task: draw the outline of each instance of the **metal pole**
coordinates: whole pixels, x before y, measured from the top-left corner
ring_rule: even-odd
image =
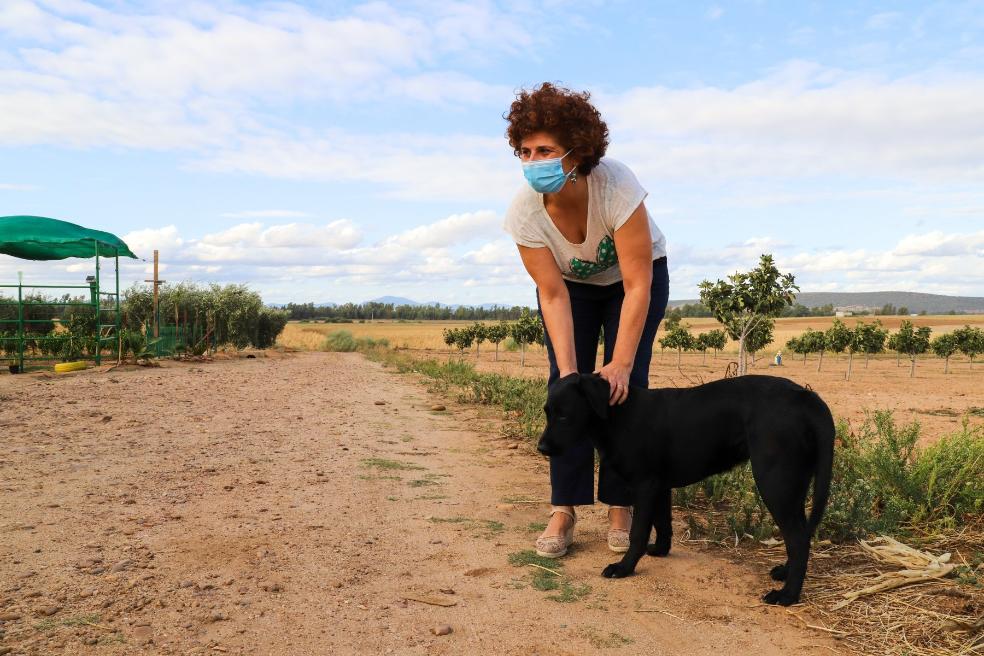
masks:
[[[94,302],[96,333],[96,343],[95,362],[97,366],[101,364],[101,318],[99,297],[100,291],[100,269],[98,241],[94,240],[96,269],[95,272],[95,289]]]
[[[115,279],[116,283],[115,312],[116,339],[117,345],[117,364],[121,363],[122,359],[122,342],[121,319],[120,296],[119,271],[119,258],[117,249],[115,260]]]
[[[155,249],[154,254],[153,297],[154,329],[154,335],[155,339],[159,337],[159,318],[158,307],[159,295],[158,291],[159,279],[158,275],[159,257],[159,251]]]
[[[23,272],[18,271],[18,373],[24,373],[24,317],[23,294],[22,290],[23,284]]]

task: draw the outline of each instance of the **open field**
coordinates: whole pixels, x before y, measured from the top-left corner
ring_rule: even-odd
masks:
[[[339,330],[348,330],[356,337],[386,338],[392,347],[418,349],[445,349],[442,334],[443,329],[472,325],[474,321],[386,321],[360,322],[342,324],[290,322],[280,342],[296,347],[317,348],[321,341],[311,335],[301,335],[298,331],[325,334]],[[882,317],[847,317],[840,319],[852,328],[857,320],[869,322],[879,319],[885,328],[895,332],[903,320],[910,320],[916,327],[927,326],[932,328],[933,336],[949,332],[966,325],[984,328],[984,315],[937,315],[909,317],[888,316]],[[791,338],[800,334],[808,328],[825,331],[832,323],[835,317],[808,317],[804,318],[785,318],[776,320],[775,337],[773,344],[766,351],[781,347]],[[712,318],[684,318],[681,323],[690,325],[694,334],[699,334],[722,326]],[[730,342],[725,350],[737,353],[737,342]],[[656,339],[665,335],[662,323]]]
[[[544,521],[548,485],[546,463],[527,442],[503,436],[500,413],[435,397],[414,377],[392,373],[354,353],[259,354],[253,359],[185,363],[165,361],[160,368],[106,367],[56,377],[44,372],[0,377],[0,417],[4,448],[0,458],[0,655],[257,654],[277,656],[370,654],[433,655],[480,654],[563,656],[604,652],[707,656],[730,653],[765,655],[850,653],[829,631],[808,628],[828,621],[810,606],[791,611],[757,602],[773,585],[767,571],[782,555],[769,549],[732,562],[727,554],[679,539],[669,559],[645,559],[632,579],[602,580],[599,571],[616,557],[604,545],[604,507],[582,507],[572,554],[545,573],[523,562]],[[816,578],[808,579],[803,598],[823,605]],[[443,624],[452,628],[447,636],[431,632]],[[436,402],[447,403],[447,411],[431,411]]]
[[[923,438],[930,442],[956,428],[965,415],[972,424],[984,423],[984,361],[972,367],[965,357],[951,357],[949,374],[943,375],[943,361],[928,353],[918,359],[914,378],[910,378],[907,360],[897,367],[895,354],[884,354],[872,359],[866,368],[863,357],[855,357],[851,381],[846,381],[847,355],[825,355],[821,371],[817,372],[817,355],[809,355],[805,364],[800,356],[786,354],[782,368],[770,367],[771,357],[761,357],[749,365],[751,373],[779,374],[813,387],[830,405],[835,415],[858,425],[867,411],[890,408],[902,422],[918,421],[923,427]],[[465,325],[472,322],[424,322],[416,323],[377,322],[362,324],[289,324],[281,338],[281,344],[314,350],[320,348],[324,335],[337,330],[348,330],[358,337],[386,338],[396,348],[408,348],[424,356],[446,360],[449,352],[441,340],[442,328]],[[720,378],[735,354],[724,353],[718,356],[684,353],[678,369],[676,352],[661,353],[656,350],[650,372],[650,385],[656,387],[687,386]],[[486,342],[477,358],[474,347],[464,357],[480,370],[523,376],[547,377],[546,350],[536,345],[528,347],[525,366],[520,367],[520,352],[509,352],[500,347],[498,361],[494,360],[494,347]],[[967,324],[984,327],[984,315],[947,316],[910,318],[918,325],[930,325],[935,332],[951,330]],[[807,328],[826,329],[834,318],[793,318],[777,320],[777,334],[783,342]],[[709,330],[719,325],[712,319],[691,319],[695,332]],[[893,331],[904,317],[885,317],[883,323]]]

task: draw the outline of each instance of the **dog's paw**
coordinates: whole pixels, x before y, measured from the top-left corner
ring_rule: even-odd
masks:
[[[774,567],[770,572],[770,576],[773,580],[778,581],[785,581],[787,577],[788,573],[788,566],[785,564]]]
[[[789,606],[795,604],[799,601],[799,597],[788,592],[784,589],[774,590],[769,592],[763,597],[763,601],[768,604],[784,606]]]
[[[665,540],[657,539],[654,543],[647,545],[646,552],[648,555],[656,557],[664,557],[669,554],[671,546],[671,540]]]
[[[620,562],[609,564],[603,571],[602,576],[606,578],[623,578],[631,575],[634,572]]]

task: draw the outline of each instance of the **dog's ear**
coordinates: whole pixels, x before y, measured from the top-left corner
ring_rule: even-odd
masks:
[[[598,374],[580,375],[579,385],[594,413],[604,420],[608,415],[610,392],[610,386],[608,382]]]

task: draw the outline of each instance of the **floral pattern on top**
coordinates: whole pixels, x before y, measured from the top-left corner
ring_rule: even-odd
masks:
[[[595,262],[585,261],[575,257],[571,258],[570,265],[573,275],[579,279],[583,280],[608,269],[616,265],[618,261],[617,253],[615,247],[614,242],[611,236],[607,236],[599,242],[597,250],[597,259]]]

